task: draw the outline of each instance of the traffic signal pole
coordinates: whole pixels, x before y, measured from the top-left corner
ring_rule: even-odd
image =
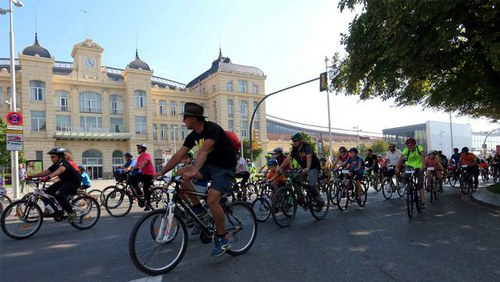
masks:
[[[255,108],[252,115],[251,120],[249,127],[249,132],[251,133],[252,132],[252,128],[255,115],[262,102],[269,97],[284,91],[303,85],[320,79],[319,77],[318,77],[292,86],[284,88],[266,95],[261,99]],[[253,153],[252,144],[253,140],[252,138],[252,134],[249,134],[250,150],[250,158],[253,162]]]

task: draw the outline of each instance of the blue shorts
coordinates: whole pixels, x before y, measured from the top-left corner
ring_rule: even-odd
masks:
[[[204,179],[211,180],[210,188],[217,191],[223,195],[229,191],[232,186],[232,181],[235,175],[235,168],[230,169],[209,165],[203,165],[199,171],[202,175]]]

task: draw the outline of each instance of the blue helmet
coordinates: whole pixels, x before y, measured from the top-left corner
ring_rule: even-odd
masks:
[[[275,159],[269,159],[267,163],[267,166],[276,166],[278,165],[278,161]]]

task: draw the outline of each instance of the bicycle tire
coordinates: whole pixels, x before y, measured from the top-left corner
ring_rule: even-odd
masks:
[[[326,185],[320,189],[319,190],[320,196],[324,203],[325,204],[321,207],[316,207],[314,206],[310,208],[310,212],[313,217],[317,220],[322,220],[326,218],[330,205],[330,199],[329,185]]]
[[[0,194],[0,216],[3,212],[4,208],[5,208],[11,204],[12,204],[12,202],[10,198],[6,195]]]
[[[128,214],[132,207],[133,199],[131,195],[125,191],[121,189],[117,188],[106,196],[104,206],[109,215],[116,217],[122,217]]]
[[[328,191],[329,191],[330,195],[329,199],[331,204],[334,206],[338,205],[337,198],[338,188],[338,184],[334,183],[330,183],[328,184],[330,187]]]
[[[27,200],[21,200],[23,199],[15,201],[5,208],[5,212],[1,214],[0,221],[0,225],[2,230],[8,237],[19,240],[28,238],[36,234],[41,227],[43,223],[43,215],[41,210],[39,206],[35,203],[31,203]],[[28,224],[35,223],[32,229],[25,234],[20,234],[16,231],[23,231],[27,229]],[[27,216],[31,220],[25,220]]]
[[[411,186],[410,189],[407,189],[406,197],[407,213],[409,218],[411,219],[413,218],[414,210],[413,203],[414,205],[414,200],[413,195],[414,197],[413,189]]]
[[[278,226],[282,227],[286,227],[290,225],[294,221],[296,214],[297,208],[297,204],[296,197],[292,189],[288,187],[279,188],[274,197],[271,209],[273,220]]]
[[[422,208],[421,210],[419,195],[419,191],[418,189],[414,189],[414,200],[416,209],[418,213],[422,213]]]
[[[391,185],[392,181],[391,179],[387,178],[386,178],[383,183],[382,186],[383,186],[382,191],[382,193],[385,199],[387,200],[391,199],[393,192],[393,186]]]
[[[271,215],[271,206],[272,206],[270,198],[266,197],[259,196],[253,201],[251,206],[256,216],[257,221],[260,222],[264,222],[268,220]]]
[[[246,184],[245,187],[247,194],[247,201],[250,201],[252,197],[253,196],[257,195],[259,191],[254,183],[249,182],[249,183]]]
[[[350,181],[348,185],[349,185],[348,188],[349,188],[348,191],[349,199],[351,202],[355,202],[356,200],[355,190],[356,188],[355,183],[354,181]]]
[[[391,185],[393,186],[393,190],[396,189],[400,198],[405,196],[406,194],[406,187],[404,186],[396,186],[391,180]]]
[[[141,217],[138,222],[134,225],[129,238],[129,254],[132,261],[136,268],[145,274],[154,276],[167,273],[175,267],[182,259],[186,251],[188,243],[188,232],[184,222],[175,214],[171,218],[173,222],[168,222],[167,210],[163,209],[159,209],[150,212]],[[162,228],[162,232],[169,226],[175,230],[169,233],[173,235],[168,237],[162,242],[157,242],[155,239]],[[152,229],[157,234],[152,239]],[[168,254],[173,254],[172,259],[168,258]],[[156,260],[162,260],[156,264]],[[151,255],[155,257],[144,257]],[[163,220],[158,220],[160,218]]]
[[[349,198],[348,193],[349,195],[349,190],[346,186],[341,184],[341,185],[338,186],[338,191],[336,192],[337,202],[337,206],[339,210],[344,211],[346,210],[350,201]]]
[[[97,189],[93,189],[89,191],[88,190],[87,194],[97,200],[100,205],[102,204],[101,199],[102,191]]]
[[[76,218],[70,224],[77,229],[82,230],[90,229],[99,221],[100,217],[100,207],[98,201],[94,197],[87,195],[80,195],[76,197],[70,202],[76,215]]]
[[[105,202],[106,196],[111,192],[118,188],[118,186],[116,185],[110,185],[112,186],[108,186],[103,189],[102,189],[100,197],[100,201],[104,206]]]
[[[373,183],[374,190],[378,192],[382,189],[381,182],[382,181],[376,181],[377,179],[374,177],[373,176],[374,180],[373,178],[374,183],[373,181],[374,185]],[[379,174],[381,173],[379,170]],[[375,186],[375,181],[376,183],[376,184]],[[378,179],[380,180],[380,178]]]
[[[366,203],[367,199],[367,194],[366,190],[364,186],[366,184],[362,183],[361,182],[362,187],[361,189],[363,194],[360,196],[360,200],[358,202],[358,200],[356,201],[359,207],[364,207]],[[356,199],[357,197],[357,191],[356,194]]]
[[[240,202],[230,203],[229,208],[225,210],[226,231],[228,235],[228,240],[231,246],[226,252],[227,253],[232,256],[237,256],[246,253],[251,248],[255,241],[257,234],[258,226],[255,214],[251,207],[246,203]]]

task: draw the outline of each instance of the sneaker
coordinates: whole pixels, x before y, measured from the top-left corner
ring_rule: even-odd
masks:
[[[144,211],[150,211],[152,209],[151,205],[146,205],[146,208],[145,206]]]
[[[145,202],[141,199],[139,199],[138,202],[139,207],[142,208],[145,206],[144,203]]]
[[[425,202],[421,202],[420,205],[420,209],[425,209]]]
[[[221,236],[215,235],[214,237],[214,241],[215,245],[214,248],[211,253],[211,256],[216,257],[218,257],[222,255],[226,252],[226,250],[230,248],[230,245],[228,241],[225,236]]]

